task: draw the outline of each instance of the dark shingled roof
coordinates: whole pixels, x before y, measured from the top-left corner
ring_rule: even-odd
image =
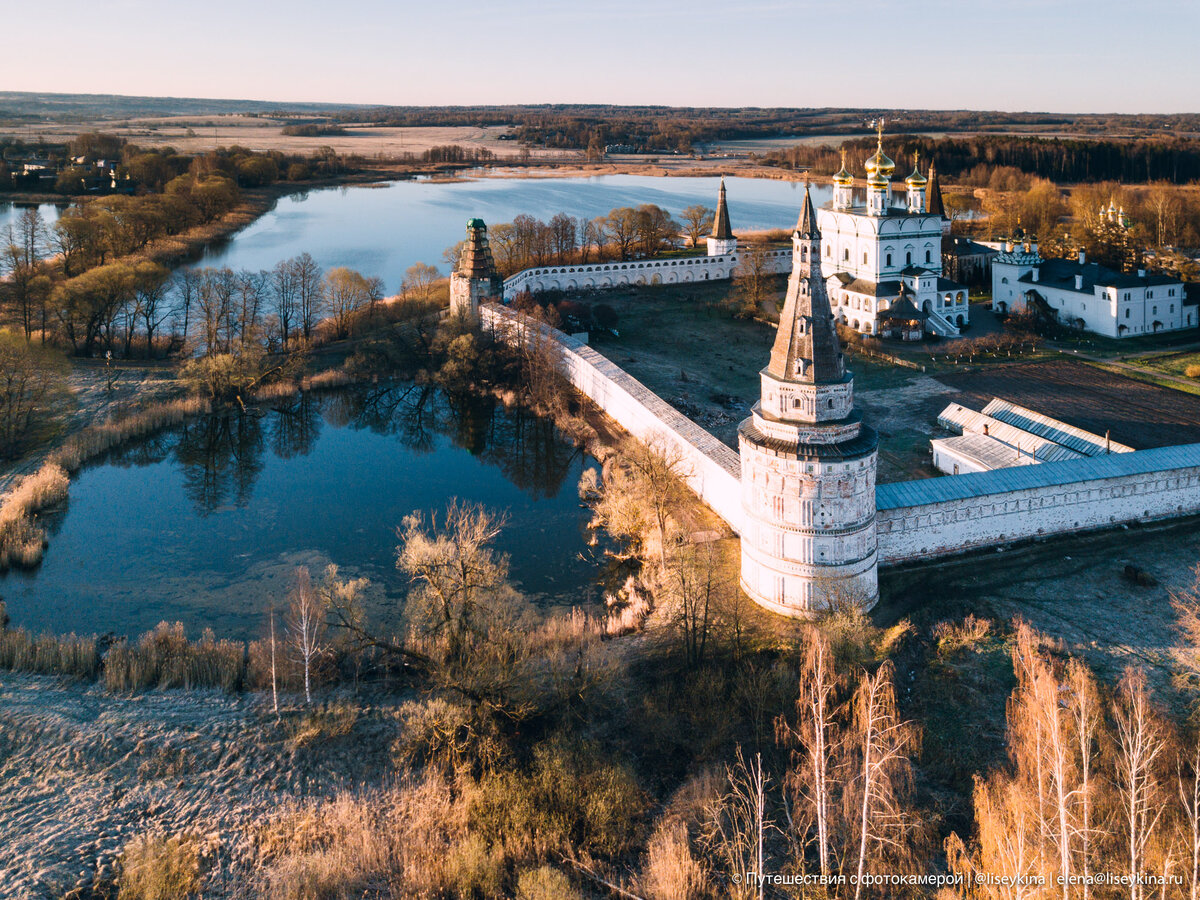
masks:
[[[1096,263],[1087,262],[1080,264],[1077,260],[1047,259],[1039,266],[1038,283],[1061,290],[1077,291],[1091,295],[1097,285],[1103,287],[1130,288],[1174,284],[1179,283],[1179,279],[1159,274],[1150,274],[1140,277],[1135,274],[1122,273]],[[1018,279],[1023,283],[1035,283],[1030,272]],[[1075,285],[1076,275],[1083,275],[1082,286],[1077,289]]]
[[[918,321],[925,322],[928,318],[928,314],[918,309],[907,294],[903,294],[890,308],[877,312],[877,318],[888,320]]]
[[[820,266],[820,235],[813,216],[811,238],[813,242],[808,263],[801,263],[800,268],[789,281],[788,290],[767,371],[779,380],[808,383],[839,383],[846,379],[845,367]],[[806,185],[806,207],[812,204]],[[801,360],[805,361],[801,367],[796,364]],[[807,274],[802,271],[806,265],[808,269]]]
[[[813,239],[819,239],[819,233],[816,219],[816,215],[808,187],[807,177],[804,184],[806,188],[804,202],[795,230],[804,238]]]
[[[945,217],[945,212],[944,205],[939,183],[937,178],[935,165],[931,164],[929,174],[929,178],[926,193],[926,206],[928,214],[935,214]]]
[[[456,270],[459,274],[473,278],[494,278],[497,274],[487,235],[487,228],[482,219],[473,218],[467,222],[466,238],[460,254]]]
[[[718,205],[714,219],[712,237],[718,239],[732,239],[733,235],[727,206],[724,176],[722,176],[719,190]]]

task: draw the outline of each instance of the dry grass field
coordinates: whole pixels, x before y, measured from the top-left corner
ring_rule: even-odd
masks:
[[[517,156],[521,148],[515,142],[499,139],[510,130],[506,126],[486,127],[348,127],[348,134],[305,137],[282,135],[284,120],[253,116],[180,116],[92,122],[43,124],[31,129],[24,127],[12,134],[26,140],[41,138],[49,141],[64,142],[81,132],[96,130],[119,135],[140,146],[151,147],[170,146],[185,153],[204,151],[220,146],[239,145],[254,150],[277,150],[287,153],[309,154],[321,147],[331,147],[340,154],[354,154],[368,158],[394,158],[409,153],[419,156],[422,152],[436,146],[457,144],[465,147],[487,149],[500,157]],[[563,157],[576,158],[581,154],[562,150]]]
[[[1000,366],[970,373],[938,375],[939,381],[961,392],[956,402],[979,409],[995,396],[1032,408],[1097,434],[1111,431],[1112,439],[1140,449],[1200,442],[1200,397],[1194,395],[1128,378],[1080,362],[1063,360]]]

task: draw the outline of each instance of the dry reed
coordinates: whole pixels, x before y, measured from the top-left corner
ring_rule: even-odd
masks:
[[[40,562],[46,543],[45,531],[33,520],[36,513],[62,501],[66,497],[69,482],[65,471],[53,462],[44,464],[36,473],[21,478],[0,505],[0,571],[16,566],[29,568]]]
[[[111,449],[131,439],[149,434],[162,428],[181,423],[188,418],[209,411],[212,407],[207,400],[197,397],[186,397],[151,405],[130,415],[89,426],[67,440],[64,445],[51,459],[69,472],[77,470],[82,463]]]
[[[100,668],[100,658],[96,637],[79,637],[73,633],[65,635],[40,634],[35,636],[23,628],[11,629],[0,629],[0,669],[41,674],[63,675],[91,681],[96,678]]]
[[[112,692],[128,692],[156,688],[220,688],[232,693],[240,690],[246,679],[246,646],[240,642],[216,639],[211,629],[206,629],[198,641],[192,642],[187,639],[182,623],[169,624],[163,621],[153,631],[143,634],[135,645],[124,642],[114,645],[104,657],[104,685]]]

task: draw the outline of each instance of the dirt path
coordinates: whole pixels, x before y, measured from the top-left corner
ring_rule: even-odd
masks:
[[[135,835],[151,832],[196,834],[209,850],[210,883],[220,897],[220,883],[242,884],[254,869],[254,828],[296,800],[325,795],[341,786],[379,784],[393,771],[386,751],[397,728],[391,707],[366,708],[348,734],[301,747],[293,746],[296,716],[277,724],[265,695],[232,696],[211,691],[163,691],[127,697],[112,696],[96,685],[68,684],[52,678],[0,674],[0,887],[5,899],[30,900],[53,897],[111,874],[122,845]]]

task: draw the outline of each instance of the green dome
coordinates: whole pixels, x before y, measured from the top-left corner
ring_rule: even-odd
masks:
[[[480,218],[474,217],[469,219],[466,226],[468,231],[478,229],[486,229],[485,222]]]

